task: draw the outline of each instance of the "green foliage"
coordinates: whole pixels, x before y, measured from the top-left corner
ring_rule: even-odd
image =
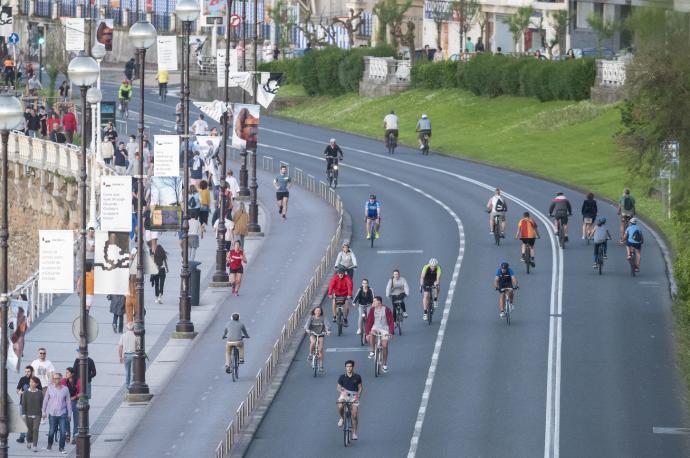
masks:
[[[404,15],[411,5],[413,0],[406,0],[400,5],[397,0],[379,0],[374,6],[372,10],[374,15],[376,15],[379,21],[378,35],[376,42],[380,45],[387,42],[386,35],[387,25],[393,31],[399,29],[404,20]],[[393,47],[397,49],[397,37],[393,34]]]
[[[603,47],[603,42],[612,38],[614,33],[617,29],[617,25],[614,21],[610,21],[602,15],[591,13],[586,19],[588,25],[595,33],[597,37],[597,48],[600,55]]]
[[[458,69],[458,62],[450,61],[435,63],[423,63],[413,66],[411,70],[411,78],[413,87],[432,89],[439,88],[453,88],[458,86],[458,80],[456,76]]]
[[[275,60],[270,62],[259,64],[258,70],[264,72],[269,72],[282,73],[283,75],[282,84],[301,84],[301,83],[297,69],[299,63],[299,59],[284,59],[282,60]]]
[[[530,6],[518,7],[516,14],[511,15],[504,18],[502,20],[508,27],[509,31],[511,32],[516,52],[518,49],[518,44],[524,33],[529,27],[532,15],[534,14],[534,9]]]

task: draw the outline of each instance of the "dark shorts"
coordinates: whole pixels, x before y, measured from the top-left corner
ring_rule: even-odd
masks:
[[[535,243],[535,238],[521,238],[520,240],[531,247],[533,247]]]
[[[276,197],[277,201],[281,201],[284,198],[289,198],[289,192],[287,191],[278,191],[280,192],[276,192]]]
[[[629,242],[627,239],[626,241],[626,245],[631,248],[641,250],[642,243],[637,243]]]
[[[387,140],[389,136],[390,132],[391,134],[392,132],[397,140],[399,133],[398,129],[388,129],[386,130],[385,131],[384,138]]]
[[[238,273],[242,274],[243,272],[243,266],[241,266],[237,269],[229,268],[230,273]]]
[[[558,220],[560,219],[562,222],[562,224],[568,224],[568,214],[561,216],[554,216],[555,219]]]

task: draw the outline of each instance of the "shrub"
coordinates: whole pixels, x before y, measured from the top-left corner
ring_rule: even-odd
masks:
[[[329,47],[316,51],[312,51],[306,55],[314,54],[316,57],[316,75],[318,83],[318,88],[317,93],[321,95],[340,95],[347,90],[340,84],[338,76],[338,69],[340,63],[346,55],[346,51],[336,47]]]
[[[352,92],[357,92],[359,88],[359,83],[362,78],[364,70],[364,56],[385,57],[390,57],[395,56],[395,52],[392,48],[385,46],[372,48],[354,48],[348,51],[338,66],[338,77],[340,85],[345,91]]]

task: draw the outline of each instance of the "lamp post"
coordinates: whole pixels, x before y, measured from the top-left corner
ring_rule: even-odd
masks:
[[[92,112],[91,161],[91,168],[90,172],[91,178],[89,210],[89,220],[88,227],[96,228],[96,208],[97,204],[96,199],[96,161],[99,159],[96,153],[96,145],[98,145],[96,119],[97,118],[96,111],[102,99],[102,94],[100,89],[96,87],[92,87],[87,90],[86,97],[87,102],[90,104]]]
[[[180,338],[191,338],[195,336],[193,324],[191,320],[191,302],[189,285],[190,281],[188,239],[189,221],[188,209],[189,173],[189,84],[190,58],[189,39],[191,24],[200,14],[198,2],[191,0],[180,0],[176,5],[176,14],[182,22],[183,32],[183,47],[182,60],[183,76],[181,85],[182,93],[183,122],[184,128],[184,161],[183,168],[184,172],[183,183],[182,223],[183,242],[179,308],[179,317],[173,337]]]
[[[140,101],[138,127],[140,160],[137,175],[137,234],[136,307],[134,325],[134,333],[136,338],[135,351],[133,358],[133,379],[128,389],[127,398],[131,401],[148,401],[152,397],[145,379],[146,365],[145,356],[144,295],[144,269],[143,265],[144,253],[144,244],[143,199],[144,195],[143,180],[144,176],[143,155],[144,116],[145,68],[145,58],[146,50],[156,42],[156,30],[152,24],[145,20],[136,22],[129,30],[129,39],[136,49],[139,66],[140,94]]]
[[[80,303],[80,324],[79,357],[80,384],[82,393],[88,393],[88,348],[87,327],[88,313],[86,309],[86,266],[87,200],[86,196],[87,188],[87,174],[86,145],[83,141],[81,145],[79,185],[81,211],[80,238],[80,276],[81,280]],[[86,130],[87,89],[96,82],[99,72],[99,66],[93,58],[85,56],[80,56],[73,59],[68,65],[68,76],[71,83],[80,87],[81,94],[82,132]],[[78,406],[79,417],[77,443],[77,457],[90,457],[89,410],[90,409],[88,396],[84,395],[79,397]]]
[[[249,216],[248,232],[257,235],[261,235],[261,228],[258,222],[258,215],[257,192],[258,188],[257,177],[257,161],[256,159],[257,153],[256,148],[251,153],[251,164],[252,170],[251,174],[250,193]],[[257,71],[258,67],[257,56],[258,24],[258,1],[254,0],[254,31],[253,56],[254,60],[253,99],[253,104],[257,103],[258,82],[257,77],[259,76]]]
[[[1,338],[0,348],[0,458],[8,458],[9,411],[7,402],[8,396],[8,383],[6,366],[8,347],[8,308],[9,304],[8,289],[8,241],[9,237],[8,214],[8,141],[10,130],[16,128],[20,123],[23,113],[21,102],[15,97],[8,95],[0,95],[0,134],[2,142],[2,160],[0,175],[2,182],[1,194],[0,243],[0,262],[2,262],[2,271],[0,277],[0,340]]]

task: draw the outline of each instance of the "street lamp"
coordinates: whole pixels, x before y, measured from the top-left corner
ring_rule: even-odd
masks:
[[[7,362],[8,342],[7,330],[8,322],[8,307],[9,303],[8,290],[8,240],[9,236],[8,215],[8,144],[9,132],[18,126],[23,116],[22,103],[15,97],[7,95],[0,95],[0,133],[2,141],[2,162],[0,176],[2,183],[2,202],[0,226],[0,260],[2,264],[2,272],[0,276],[0,324],[2,328],[0,332],[0,350],[1,354],[0,359],[0,457],[4,458],[8,456],[9,415],[7,402],[8,396],[8,384],[6,362]]]
[[[101,149],[101,111],[100,100],[97,104],[96,113],[96,130],[95,134],[96,141],[96,145],[95,149],[98,160],[102,160]],[[105,45],[97,41],[91,49],[91,56],[96,60],[99,65],[99,70],[102,61],[107,53]],[[97,88],[101,89],[100,72],[96,85]]]
[[[182,258],[179,309],[179,319],[173,336],[177,338],[191,338],[195,336],[193,323],[191,317],[190,279],[188,241],[189,219],[188,211],[189,169],[189,97],[190,93],[189,86],[190,56],[189,38],[191,26],[191,22],[197,19],[200,13],[198,2],[194,0],[179,0],[176,5],[176,14],[182,22],[183,31],[182,74],[181,86],[184,130],[183,134],[184,140],[184,165],[182,215]]]
[[[96,163],[99,158],[96,153],[96,149],[98,141],[96,133],[99,128],[96,121],[97,117],[96,112],[99,105],[102,99],[102,91],[97,87],[92,87],[87,90],[86,99],[91,107],[92,116],[91,117],[92,125],[91,148],[91,171],[90,169],[91,178],[89,210],[89,220],[88,227],[96,228]]]
[[[133,359],[133,379],[128,389],[128,400],[147,402],[152,397],[145,379],[146,364],[145,356],[144,297],[144,269],[143,265],[144,253],[144,239],[143,204],[144,193],[143,182],[144,174],[143,147],[144,124],[145,58],[146,50],[156,42],[156,31],[154,26],[147,21],[139,21],[132,25],[129,31],[129,40],[136,49],[139,66],[140,94],[140,101],[138,127],[140,160],[137,175],[137,251],[136,292],[137,298],[134,325],[134,333],[136,337],[135,351]]]
[[[261,228],[258,222],[258,215],[257,192],[258,188],[257,177],[257,161],[256,159],[257,153],[256,146],[252,152],[251,161],[252,171],[251,176],[250,193],[249,216],[248,232],[258,235],[261,234]],[[253,80],[253,104],[257,103],[258,82],[257,79],[258,75],[257,70],[258,66],[257,53],[258,29],[258,1],[254,0],[254,41],[253,45],[254,63],[254,68],[255,76]]]
[[[80,321],[79,364],[81,393],[88,393],[88,352],[87,327],[88,313],[86,309],[86,238],[87,228],[86,209],[87,175],[86,144],[82,140],[81,148],[79,185],[80,189],[81,219],[80,241],[81,253],[80,274],[81,278],[80,305]],[[82,132],[86,132],[87,89],[98,80],[99,68],[97,63],[92,57],[80,56],[73,59],[69,64],[67,73],[71,83],[80,87],[81,93]],[[89,410],[89,399],[85,394],[79,398],[78,404],[79,420],[77,442],[77,455],[81,457],[90,457]]]

